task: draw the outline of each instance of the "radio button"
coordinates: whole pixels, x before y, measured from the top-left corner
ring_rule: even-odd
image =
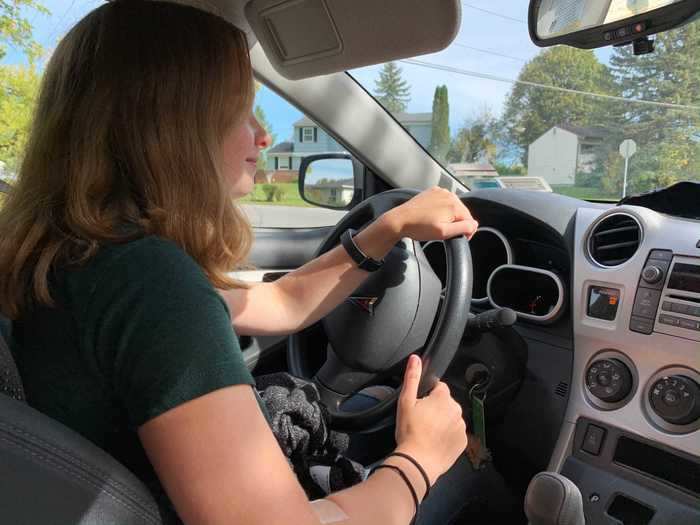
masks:
[[[700,321],[697,321],[689,319],[685,319],[681,318],[680,321],[680,327],[683,328],[698,331],[700,331]]]
[[[680,318],[668,315],[662,314],[659,317],[659,323],[674,326],[679,326],[680,324]]]
[[[651,259],[655,259],[669,261],[669,262],[672,260],[673,254],[670,250],[651,250],[649,257]]]
[[[630,320],[630,324],[629,326],[630,330],[636,332],[644,334],[652,334],[654,322],[653,319],[648,319],[640,317],[632,316]]]
[[[662,279],[663,275],[662,271],[659,267],[652,265],[648,265],[650,266],[645,267],[642,273],[642,279],[646,282],[650,284],[654,284],[658,282]]]
[[[641,274],[640,285],[650,288],[657,289],[662,289],[666,274],[667,273],[671,263],[670,261],[662,260],[655,260],[649,259]]]
[[[661,291],[643,288],[639,288],[635,300],[633,308],[633,314],[640,317],[654,318],[656,313],[661,294]]]
[[[689,306],[684,304],[678,303],[673,303],[671,311],[675,313],[687,314],[689,309]]]

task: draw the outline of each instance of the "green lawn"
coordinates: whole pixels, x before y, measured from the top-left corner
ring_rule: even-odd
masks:
[[[613,195],[607,194],[602,190],[597,188],[584,187],[551,185],[553,191],[556,193],[584,200],[606,200],[617,201],[619,198]]]
[[[272,185],[281,188],[284,193],[283,197],[279,201],[275,200],[269,201],[263,189],[264,184],[256,184],[252,193],[240,199],[240,203],[249,203],[265,205],[300,206],[307,207],[311,207],[311,205],[303,201],[298,191],[298,184],[295,182],[291,183],[277,183]]]

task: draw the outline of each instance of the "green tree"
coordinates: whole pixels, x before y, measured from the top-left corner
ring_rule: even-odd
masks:
[[[506,102],[501,122],[506,141],[513,145],[525,163],[527,159],[527,149],[530,144],[553,126],[563,123],[575,124],[583,126],[604,125],[610,121],[611,102],[585,95],[548,89],[519,82],[513,88]],[[519,81],[548,85],[568,89],[607,94],[616,94],[616,89],[610,70],[598,61],[593,51],[576,49],[564,46],[556,46],[543,51],[524,66],[518,77]]]
[[[402,70],[393,62],[387,62],[383,67],[379,74],[379,79],[375,81],[375,94],[378,101],[391,113],[397,113],[405,111],[410,100],[410,86],[401,76]]]
[[[16,171],[26,142],[36,99],[40,78],[35,66],[17,66],[1,65],[0,70],[0,159],[4,164],[3,170],[12,173]]]
[[[493,162],[493,166],[496,170],[499,175],[504,176],[510,176],[514,175],[527,176],[527,168],[521,164],[510,164],[499,162]]]
[[[445,162],[450,145],[449,110],[448,91],[446,85],[436,87],[434,95],[432,110],[432,125],[431,140],[429,150],[438,161]]]
[[[26,55],[29,65],[23,66],[0,65],[0,158],[4,178],[16,171],[27,136],[38,88],[40,76],[35,65],[43,50],[33,37],[33,28],[27,17],[31,10],[48,15],[48,10],[36,0],[0,0],[0,60],[6,56],[8,47],[13,47]]]
[[[481,112],[465,122],[464,126],[458,131],[451,143],[447,158],[448,162],[466,162],[470,163],[479,162],[491,162],[495,159],[497,151],[497,147],[494,141],[493,136],[497,123],[489,109],[484,107]]]
[[[0,4],[0,60],[6,55],[7,46],[9,45],[23,52],[28,58],[31,63],[41,56],[43,49],[33,38],[33,28],[26,15],[29,9],[44,14],[50,13],[38,0],[2,0]]]
[[[614,49],[610,62],[617,85],[625,97],[686,105],[685,109],[646,104],[630,103],[621,106],[614,116],[619,123],[619,132],[603,167],[603,188],[617,196],[621,194],[624,164],[616,149],[623,138],[632,138],[638,145],[637,154],[630,159],[628,179],[628,194],[667,186],[680,180],[700,180],[700,110],[686,107],[700,107],[700,56],[697,51],[700,44],[700,24],[695,22],[657,36],[654,54],[634,56],[629,46]]]

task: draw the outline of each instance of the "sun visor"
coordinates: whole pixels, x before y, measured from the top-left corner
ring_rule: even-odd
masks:
[[[281,75],[293,80],[332,73],[393,60],[436,52],[448,46],[455,37],[460,26],[460,0],[253,0],[245,6],[246,18],[271,63]]]

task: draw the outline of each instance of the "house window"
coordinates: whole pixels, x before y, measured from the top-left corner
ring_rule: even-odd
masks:
[[[582,154],[589,154],[594,152],[595,150],[595,146],[591,144],[583,144],[580,146],[580,150]]]
[[[281,156],[279,158],[278,165],[278,169],[283,169],[287,170],[290,169],[290,158]]]
[[[302,142],[316,142],[316,135],[315,128],[311,127],[304,127],[302,133]]]

